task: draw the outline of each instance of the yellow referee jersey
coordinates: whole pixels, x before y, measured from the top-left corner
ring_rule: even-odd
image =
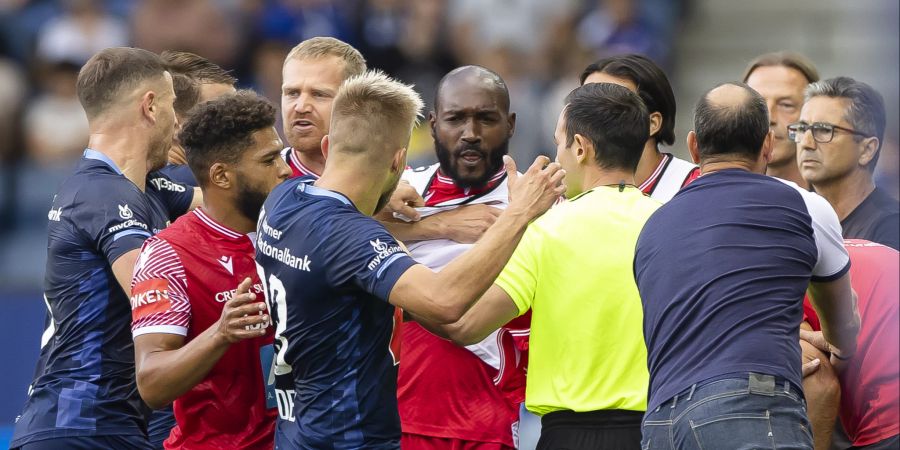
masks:
[[[646,410],[648,383],[647,355],[642,332],[642,307],[632,270],[636,241],[643,225],[661,203],[644,196],[637,188],[627,187],[621,192],[618,186],[603,186],[584,193],[552,209],[529,226],[514,254],[496,282],[513,300],[522,314],[532,307],[532,317],[525,407],[539,415],[559,410],[588,411],[613,409],[641,411]]]

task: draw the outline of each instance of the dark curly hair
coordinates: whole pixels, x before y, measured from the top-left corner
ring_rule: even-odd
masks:
[[[179,141],[184,148],[189,167],[202,187],[208,182],[208,170],[216,161],[233,164],[238,162],[244,150],[253,144],[253,133],[274,126],[276,119],[276,109],[269,101],[248,90],[243,90],[233,94],[229,94],[199,105],[191,111],[178,136]]]

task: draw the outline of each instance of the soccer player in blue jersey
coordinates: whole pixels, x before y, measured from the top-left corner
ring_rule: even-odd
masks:
[[[149,173],[164,166],[176,125],[172,79],[160,57],[148,51],[131,48],[109,48],[94,55],[80,71],[77,83],[78,97],[87,115],[91,132],[89,146],[73,175],[61,184],[48,216],[48,249],[44,300],[48,307],[48,326],[42,337],[42,347],[34,379],[22,414],[17,419],[11,447],[27,450],[56,449],[98,449],[149,448],[146,431],[148,409],[139,397],[135,383],[134,352],[130,329],[129,288],[134,264],[144,240],[167,226],[171,218],[188,210],[194,191],[162,188],[150,182]]]
[[[266,200],[258,225],[257,260],[271,315],[276,325],[276,372],[291,368],[295,387],[291,399],[296,426],[276,430],[276,448],[312,448],[399,449],[400,427],[396,396],[397,348],[390,345],[398,323],[395,305],[413,316],[447,324],[458,320],[493,282],[517,245],[528,223],[548,209],[564,191],[561,183],[565,172],[542,156],[520,177],[511,158],[506,158],[511,203],[473,248],[436,273],[412,260],[383,226],[371,217],[387,203],[406,166],[406,147],[423,102],[410,87],[397,83],[379,72],[368,72],[344,82],[334,100],[329,134],[323,140],[326,163],[321,179],[295,178],[279,185]]]

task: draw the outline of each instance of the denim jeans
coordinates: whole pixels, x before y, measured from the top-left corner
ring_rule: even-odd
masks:
[[[797,449],[812,450],[813,446],[804,398],[801,392],[788,382],[769,375],[749,374],[695,385],[665,402],[659,407],[647,412],[642,423],[642,449],[666,449],[691,450],[714,449],[718,450],[735,449]]]

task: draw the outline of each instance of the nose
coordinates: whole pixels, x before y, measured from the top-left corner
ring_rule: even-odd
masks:
[[[291,176],[293,172],[284,159],[279,156],[276,163],[277,165],[277,175],[279,180],[283,181],[287,179]]]
[[[480,132],[480,128],[476,120],[473,118],[466,121],[464,126],[463,133],[461,139],[465,142],[470,144],[479,143],[481,140]]]
[[[294,111],[301,113],[307,113],[311,112],[311,96],[304,93],[299,96],[293,106]]]
[[[811,127],[801,134],[798,134],[798,140],[797,142],[799,147],[805,149],[815,149],[817,144],[813,137],[813,131]]]
[[[771,101],[767,101],[767,105],[769,116],[769,121],[770,127],[774,128],[777,124],[776,123],[775,116],[774,112],[776,111],[776,102],[773,100],[769,100]]]

